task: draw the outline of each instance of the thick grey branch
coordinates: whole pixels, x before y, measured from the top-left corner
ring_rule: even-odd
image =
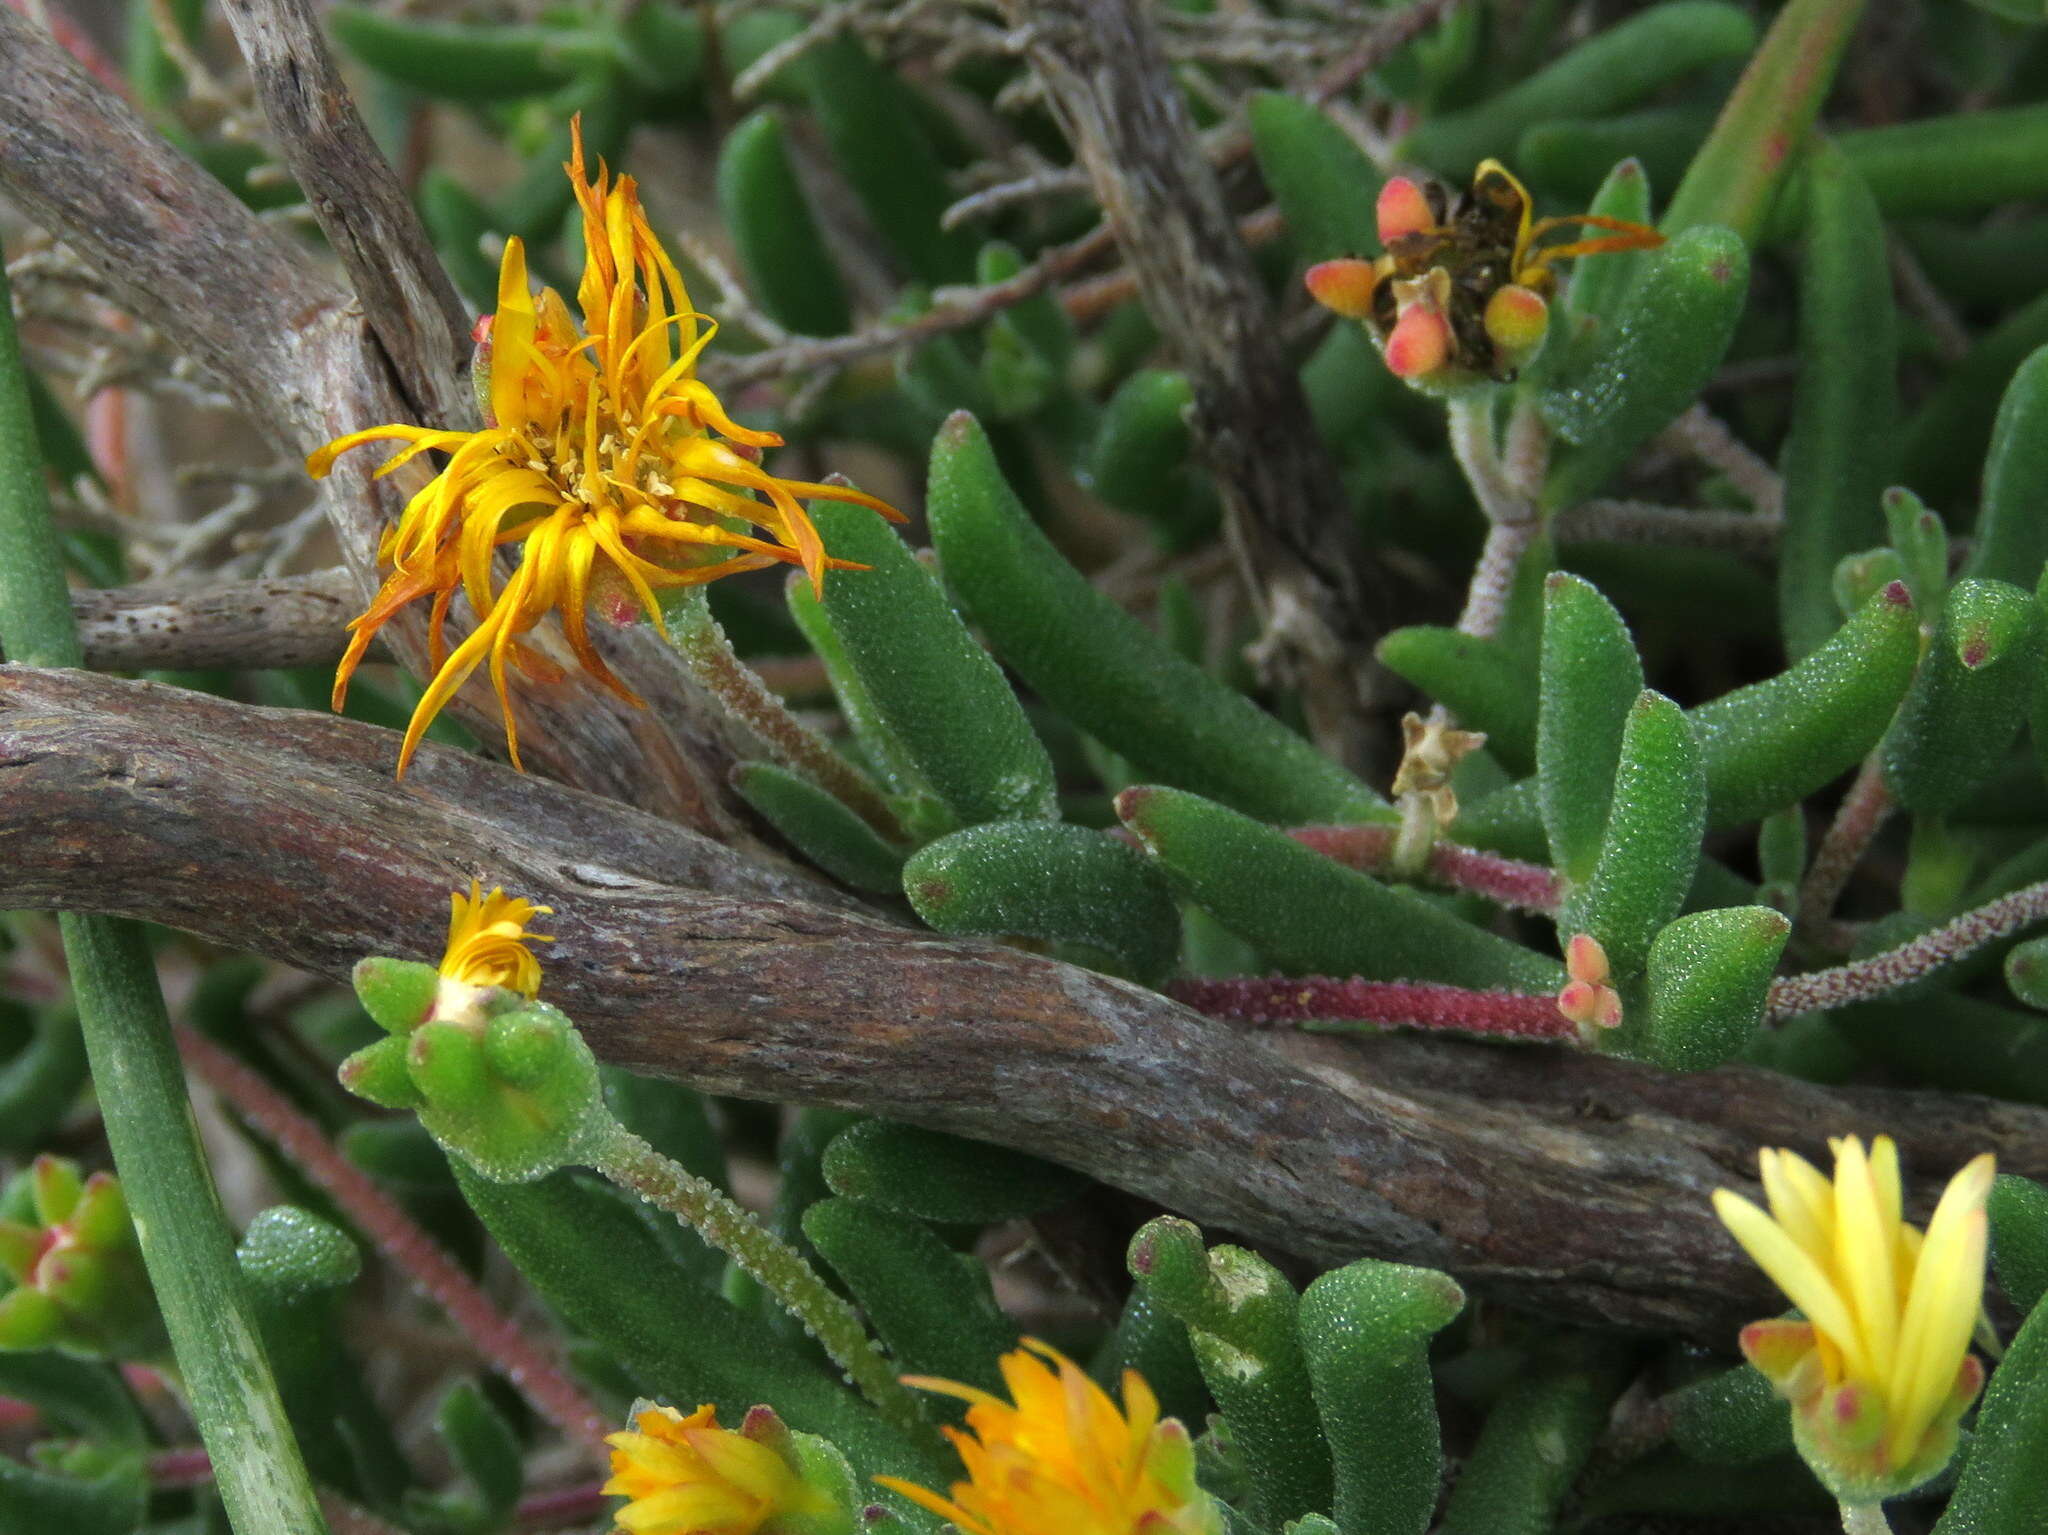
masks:
[[[433,425],[460,426],[474,411],[458,374],[468,355],[469,313],[442,267],[403,186],[374,143],[328,51],[312,7],[303,0],[224,0],[224,8],[287,167],[305,194],[324,233],[338,254],[412,409],[412,418]]]
[[[346,570],[332,569],[308,574],[199,587],[139,585],[119,588],[74,590],[71,601],[90,669],[107,671],[314,666],[335,664],[347,643],[346,625],[360,607],[355,583]],[[380,646],[373,646],[372,659],[387,659]]]
[[[0,904],[139,914],[336,977],[370,951],[431,958],[440,951],[448,888],[478,876],[553,906],[546,994],[577,1016],[604,1057],[724,1093],[862,1109],[1018,1147],[1068,1163],[1222,1229],[1326,1262],[1368,1254],[1445,1267],[1498,1298],[1569,1317],[1685,1330],[1727,1342],[1727,1326],[1780,1305],[1711,1216],[1706,1195],[1718,1184],[1746,1185],[1759,1143],[1819,1150],[1828,1133],[1890,1131],[1908,1148],[1918,1205],[1967,1154],[1991,1147],[2011,1171],[2048,1174],[2048,1112],[1957,1095],[1826,1088],[1744,1069],[1681,1077],[1569,1052],[1390,1037],[1370,1042],[1241,1033],[1143,989],[1005,947],[943,939],[892,925],[794,874],[764,868],[677,826],[473,759],[428,748],[402,788],[383,776],[389,738],[370,728],[92,676],[0,668]]]
[[[303,454],[352,429],[416,418],[361,310],[298,250],[280,241],[204,170],[179,155],[22,15],[0,4],[0,189],[93,266],[121,302],[221,378],[246,414],[289,452]],[[552,629],[536,631],[531,642],[570,665],[567,684],[515,688],[527,761],[541,772],[727,837],[743,837],[724,774],[745,745],[658,638],[644,629],[616,632],[600,628],[596,641],[620,676],[652,707],[636,710],[585,679]],[[374,481],[375,451],[345,454],[326,483],[327,506],[361,602],[376,588],[378,538],[427,473],[423,463]],[[392,650],[417,675],[427,670],[423,617],[416,609],[382,631]],[[470,688],[455,705],[487,741],[499,737],[496,706],[481,688]],[[420,336],[422,368],[436,345],[415,308],[409,324]],[[448,385],[423,372],[409,387],[430,400]],[[298,125],[287,115],[277,123],[293,159]],[[415,273],[406,302],[434,307]],[[436,367],[452,378],[446,355]]]
[[[1306,668],[1339,678],[1369,652],[1381,614],[1345,532],[1349,524],[1334,467],[1318,437],[1268,305],[1150,22],[1136,0],[1006,0],[1005,10],[1024,31],[1030,63],[1042,80],[1151,312],[1185,367],[1194,392],[1194,426],[1231,516],[1236,545],[1252,571],[1275,634],[1290,643]],[[1336,700],[1327,685],[1310,697],[1334,717],[1348,713],[1353,699]]]

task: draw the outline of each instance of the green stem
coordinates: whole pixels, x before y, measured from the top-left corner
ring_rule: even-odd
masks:
[[[755,733],[774,755],[779,764],[806,777],[842,801],[883,837],[898,841],[903,833],[896,817],[874,785],[821,736],[800,721],[738,656],[710,609],[703,587],[696,587],[665,603],[663,615],[672,647],[682,656],[698,680]]]
[[[59,918],[87,1052],[109,1141],[196,1423],[210,1455],[230,1521],[239,1535],[326,1535],[327,1528],[285,1415],[234,1258],[233,1239],[204,1159],[150,952],[137,923],[69,912]],[[78,666],[82,657],[51,520],[4,268],[0,270],[0,628],[10,661],[42,666]]]
[[[1840,1505],[1842,1524],[1845,1535],[1892,1535],[1892,1529],[1880,1503],[1852,1504]]]
[[[909,1391],[899,1382],[886,1358],[875,1346],[853,1308],[827,1285],[800,1253],[761,1226],[750,1214],[708,1182],[691,1173],[615,1121],[590,1153],[591,1164],[603,1175],[675,1217],[736,1262],[812,1334],[853,1383],[894,1426],[923,1441],[932,1431]]]

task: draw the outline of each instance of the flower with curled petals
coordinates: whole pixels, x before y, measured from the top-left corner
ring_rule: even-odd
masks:
[[[1027,1338],[1023,1347],[999,1362],[1011,1402],[958,1382],[909,1376],[908,1383],[968,1401],[967,1428],[944,1430],[961,1456],[968,1479],[952,1484],[949,1498],[891,1477],[876,1480],[948,1519],[968,1535],[1222,1535],[1220,1507],[1195,1482],[1193,1450],[1186,1429],[1175,1419],[1160,1419],[1156,1397],[1136,1371],[1124,1372],[1122,1410],[1081,1369],[1050,1346]]]
[[[554,289],[531,290],[522,241],[508,239],[501,263],[496,313],[479,325],[478,383],[486,424],[473,433],[391,423],[346,434],[309,457],[308,473],[324,478],[339,455],[367,442],[394,441],[406,445],[377,472],[386,475],[425,452],[442,455],[437,476],[411,500],[379,548],[390,577],[360,617],[336,676],[335,708],[376,631],[414,601],[431,596],[429,635],[434,674],[405,731],[397,772],[402,776],[427,725],[478,667],[486,665],[502,708],[509,756],[519,765],[518,736],[508,688],[508,664],[537,681],[559,681],[563,671],[522,639],[551,613],[560,613],[569,649],[587,674],[630,704],[641,703],[597,655],[586,624],[589,609],[620,623],[642,614],[664,627],[657,593],[783,562],[800,565],[816,587],[832,564],[802,503],[808,497],[854,502],[899,518],[888,504],[849,488],[781,478],[759,464],[760,450],[782,444],[778,434],[739,426],[695,369],[716,325],[693,309],[680,274],[650,228],[633,177],[586,172],[579,130],[568,170],[581,212],[586,261],[578,291],[580,324]],[[459,591],[477,617],[476,628],[449,652],[444,636],[449,607]],[[495,554],[511,546],[520,557],[508,575],[496,569]]]

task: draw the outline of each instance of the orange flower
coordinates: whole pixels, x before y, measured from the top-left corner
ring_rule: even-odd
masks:
[[[1122,1381],[1123,1410],[1073,1362],[1043,1343],[1026,1339],[1022,1349],[1002,1357],[1001,1368],[1012,1402],[958,1382],[907,1376],[908,1383],[968,1401],[967,1430],[945,1429],[965,1465],[967,1480],[952,1484],[950,1499],[893,1477],[877,1481],[945,1517],[967,1535],[1219,1535],[1223,1516],[1212,1499],[1195,1484],[1192,1448],[1185,1428],[1175,1419],[1160,1420],[1156,1397],[1138,1374],[1127,1370]]]
[[[470,433],[391,423],[343,435],[308,458],[308,473],[323,478],[341,452],[384,439],[407,444],[378,471],[381,476],[429,450],[447,455],[437,477],[410,501],[378,551],[392,573],[365,613],[352,622],[353,639],[336,673],[335,708],[376,631],[409,604],[432,593],[430,632],[435,674],[410,720],[399,755],[401,777],[427,725],[474,671],[486,662],[503,710],[508,752],[519,765],[517,733],[507,685],[508,660],[537,681],[559,681],[562,670],[519,640],[553,611],[561,614],[569,646],[586,673],[630,703],[641,703],[600,660],[586,631],[587,608],[622,622],[639,611],[664,628],[657,593],[783,562],[802,565],[816,587],[832,564],[799,498],[848,500],[901,519],[887,504],[853,489],[780,478],[758,465],[759,450],[781,445],[780,435],[739,426],[694,369],[717,326],[693,310],[679,273],[648,225],[633,177],[587,176],[579,130],[569,172],[581,210],[586,257],[579,290],[580,328],[553,289],[530,290],[522,242],[510,239],[503,254],[496,315],[479,324],[478,385],[487,404],[485,428]],[[449,654],[444,640],[445,617],[459,588],[478,617],[477,627]],[[492,566],[497,549],[518,544],[520,563],[502,581]]]

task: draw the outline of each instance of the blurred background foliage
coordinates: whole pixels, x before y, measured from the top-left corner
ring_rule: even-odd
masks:
[[[721,337],[705,372],[741,420],[785,434],[779,474],[842,472],[915,513],[906,542],[858,507],[820,507],[828,547],[874,567],[815,596],[764,575],[716,584],[711,611],[775,693],[877,780],[898,823],[887,836],[785,766],[747,764],[737,788],[768,828],[829,876],[943,932],[1001,937],[1154,986],[1291,974],[1556,993],[1571,933],[1599,938],[1625,1018],[1598,1046],[1686,1070],[1739,1058],[1814,1081],[1944,1086],[2048,1105],[2048,943],[2015,924],[1963,963],[1845,1007],[1788,1006],[1771,980],[1891,950],[2048,876],[2041,588],[2048,538],[2048,25],[2035,1],[1469,0],[1347,76],[1386,10],[1348,0],[1161,0],[1149,13],[1247,243],[1383,608],[1362,733],[1332,738],[1270,660],[1190,418],[1196,391],[1108,242],[1076,260],[1100,210],[1006,18],[966,4],[332,4],[323,20],[451,275],[481,312],[510,235],[549,284],[575,286],[567,127],[634,176]],[[613,1112],[822,1266],[905,1368],[984,1385],[1021,1332],[1055,1341],[1107,1381],[1131,1366],[1199,1433],[1202,1476],[1255,1531],[1332,1513],[1342,1531],[1423,1530],[1437,1514],[1440,1423],[1451,1532],[1825,1529],[1834,1516],[1759,1376],[1677,1339],[1600,1337],[1479,1303],[1412,1318],[1369,1361],[1346,1351],[1347,1285],[1225,1246],[1053,1165],[866,1118],[727,1100],[606,1069]],[[153,953],[204,1097],[204,1127],[289,1415],[338,1528],[460,1535],[602,1522],[576,1401],[615,1425],[637,1394],[739,1414],[761,1400],[872,1468],[942,1481],[925,1440],[898,1434],[842,1388],[815,1344],[718,1253],[582,1172],[499,1186],[340,1090],[333,1069],[379,1035],[347,990],[159,931]],[[202,374],[82,286],[64,248],[18,223],[7,230],[42,450],[75,583],[213,582],[318,570],[335,555],[298,465],[269,461]],[[1379,253],[1374,198],[1397,171],[1462,187],[1485,157],[1506,162],[1544,216],[1595,210],[1663,228],[1661,249],[1584,260],[1523,377],[1453,403],[1511,479],[1518,419],[1555,442],[1498,610],[1453,629],[1501,509],[1453,451],[1444,404],[1392,377],[1365,332],[1308,299],[1309,264]],[[0,1298],[20,1352],[0,1354],[0,1532],[224,1529],[147,1314],[87,1337]],[[125,10],[51,7],[66,45],[265,218],[318,245],[220,26],[202,0],[136,0]],[[0,1015],[0,1217],[47,1228],[37,1189],[107,1158],[53,922],[9,916]],[[1553,883],[1527,902],[1397,865],[1399,715],[1437,705],[1488,740],[1455,766],[1456,845],[1547,867]],[[2012,1364],[1974,1502],[1937,1525],[1953,1477],[1896,1512],[1903,1529],[2036,1531],[2048,1382]],[[2012,1179],[1993,1205],[2006,1323],[2039,1299],[2048,1195]],[[326,667],[151,675],[257,704],[324,707]],[[400,725],[417,685],[388,665],[358,682],[349,713]],[[459,1283],[419,1298],[397,1230],[424,1232]],[[1344,867],[1280,830],[1324,822],[1362,831]],[[562,1354],[528,1369],[504,1340],[532,1334]],[[1217,1309],[1249,1273],[1269,1306]]]

